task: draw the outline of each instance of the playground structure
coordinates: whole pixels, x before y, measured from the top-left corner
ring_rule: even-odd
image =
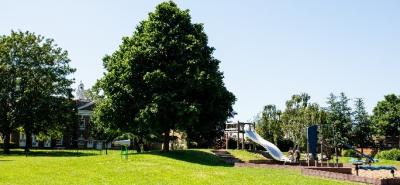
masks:
[[[241,148],[244,149],[245,147],[245,136],[255,143],[256,143],[265,148],[269,155],[275,160],[285,162],[291,162],[291,160],[282,153],[279,148],[272,143],[264,139],[259,135],[256,133],[255,128],[256,124],[254,123],[249,123],[239,122],[239,121],[235,123],[226,123],[225,136],[226,145],[226,149],[228,149],[229,143],[229,138],[233,138],[236,139],[237,147],[238,150],[240,147],[240,143],[242,144]],[[254,144],[252,148],[255,148]]]
[[[308,175],[332,178],[372,184],[399,184],[399,178],[395,178],[397,168],[393,166],[372,165],[370,164],[378,161],[371,156],[370,156],[358,150],[354,146],[347,144],[346,140],[339,138],[332,127],[326,127],[319,125],[313,125],[306,128],[305,133],[307,140],[306,155],[306,160],[294,160],[293,155],[289,157],[285,156],[277,146],[261,137],[255,130],[257,124],[253,123],[238,122],[226,122],[225,135],[225,145],[227,150],[228,148],[230,139],[236,140],[236,149],[246,149],[245,146],[252,143],[253,145],[252,149],[256,149],[255,144],[262,146],[269,155],[267,158],[272,158],[272,160],[257,160],[244,163],[234,164],[240,166],[252,166],[260,164],[260,167],[265,167],[269,166],[268,164],[274,165],[279,164],[288,167],[295,165],[302,166],[301,169],[303,175]],[[354,151],[358,155],[357,159],[352,158],[351,162],[354,166],[354,168],[348,166],[346,167],[341,163],[337,162],[339,161],[338,148],[347,148]],[[374,171],[382,171],[380,170],[390,171],[392,178],[386,178],[382,179],[376,178],[375,174],[382,175]],[[331,145],[324,141],[324,135],[330,139]],[[334,159],[334,155],[336,158],[335,163],[330,161]],[[364,170],[360,176],[359,171]],[[224,152],[229,154],[229,151],[221,151]],[[365,160],[361,160],[361,158],[365,158]]]
[[[335,168],[341,166],[338,161],[338,147],[347,148],[352,150],[360,156],[366,159],[365,161],[358,160],[357,165],[357,169],[370,169],[372,170],[381,168],[369,168],[361,165],[364,164],[371,166],[371,163],[376,162],[376,159],[356,149],[356,147],[350,145],[345,142],[341,139],[337,139],[336,134],[333,134],[334,146],[329,146],[322,142],[322,136],[323,135],[319,136],[319,132],[320,126],[312,125],[306,129],[307,147],[306,158],[307,166],[311,165],[313,161],[315,166],[332,166],[329,162],[328,154],[326,152],[324,158],[324,148],[325,151],[334,149],[336,159],[334,164]],[[238,122],[230,122],[226,123],[225,134],[225,142],[226,149],[228,149],[229,143],[229,138],[236,140],[236,149],[245,149],[246,137],[253,142],[253,149],[255,148],[255,144],[262,146],[266,151],[274,160],[284,162],[284,164],[287,162],[294,162],[293,157],[290,158],[284,155],[280,149],[277,146],[261,137],[255,130],[257,124],[237,121]],[[321,133],[323,130],[334,133],[334,129],[330,128],[326,129],[321,129]],[[318,157],[318,144],[320,141],[320,154]],[[383,167],[380,169],[388,169],[390,168]]]
[[[279,148],[272,143],[264,139],[253,130],[248,126],[250,125],[245,125],[244,132],[245,130],[245,135],[249,138],[254,142],[264,147],[273,159],[278,160],[276,161],[291,162],[293,161],[291,160],[282,153]]]
[[[226,125],[224,133],[225,139],[225,143],[226,149],[228,149],[229,143],[229,139],[231,138],[235,140],[236,140],[236,149],[240,149],[240,148],[244,149],[245,147],[245,126],[248,125],[251,129],[255,130],[256,123],[248,123],[237,121],[239,122],[227,122]]]

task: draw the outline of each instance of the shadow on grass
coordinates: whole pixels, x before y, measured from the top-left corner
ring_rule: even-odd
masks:
[[[9,162],[14,160],[4,160],[0,159],[0,162]]]
[[[10,151],[10,154],[5,154],[2,152],[0,152],[0,156],[18,156],[37,157],[72,157],[91,156],[98,155],[98,152],[94,151],[82,151],[84,152],[77,150],[61,150],[63,151],[57,150],[31,150],[26,156],[26,153],[22,150],[14,150]]]
[[[194,150],[178,150],[174,151],[165,152],[161,151],[153,151],[145,153],[146,154],[156,155],[166,157],[177,160],[193,163],[204,165],[213,166],[218,166],[231,167],[234,165],[225,163],[222,159],[210,153],[202,151]],[[141,155],[136,153],[134,154],[131,155]]]

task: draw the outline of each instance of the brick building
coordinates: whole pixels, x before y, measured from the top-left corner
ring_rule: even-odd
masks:
[[[76,93],[76,107],[78,111],[78,122],[70,128],[66,129],[61,137],[62,138],[54,139],[50,138],[45,141],[39,141],[35,135],[32,135],[32,147],[35,148],[97,148],[105,148],[103,141],[96,140],[90,135],[91,123],[91,116],[95,103],[84,96],[84,86],[82,82],[78,86]],[[26,143],[26,137],[24,133],[19,133],[19,137],[14,139],[18,143],[19,147],[24,147]],[[111,147],[110,142],[107,147]]]

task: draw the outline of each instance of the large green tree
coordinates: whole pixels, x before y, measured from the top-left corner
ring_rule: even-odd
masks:
[[[55,45],[53,39],[46,39],[42,36],[30,32],[12,31],[10,35],[6,35],[0,36],[0,80],[2,84],[0,95],[0,117],[2,131],[6,138],[9,136],[10,131],[17,126],[22,126],[26,134],[26,146],[25,150],[28,151],[31,145],[31,134],[47,133],[50,129],[61,129],[63,123],[73,121],[75,112],[72,107],[72,90],[70,87],[73,81],[67,77],[76,70],[69,66],[69,60],[67,52]],[[8,147],[4,150],[8,153]],[[10,139],[5,139],[6,143]],[[4,145],[7,147],[8,143]]]
[[[119,129],[114,129],[108,126],[107,122],[102,122],[98,120],[104,116],[98,116],[102,113],[98,111],[105,109],[103,108],[95,108],[91,118],[92,122],[90,131],[90,135],[96,139],[96,140],[100,140],[104,141],[106,145],[114,140],[119,136],[126,133],[121,132]],[[99,83],[98,83],[93,86],[93,87],[88,89],[84,91],[84,96],[90,100],[91,101],[95,102],[95,106],[97,107],[108,106],[108,102],[104,101],[104,95],[100,92]],[[107,146],[106,148],[106,154],[107,152]]]
[[[399,136],[400,134],[400,96],[398,96],[394,94],[389,94],[384,97],[384,100],[378,102],[376,106],[373,110],[373,114],[372,119],[374,127],[377,130],[378,134],[385,136]]]
[[[372,123],[370,119],[370,117],[365,109],[365,107],[363,99],[359,98],[358,97],[355,101],[354,110],[352,114],[353,114],[352,136],[352,142],[357,145],[361,147],[361,150],[368,145],[372,143]]]
[[[350,105],[349,107],[348,103],[350,99],[343,93],[340,93],[339,97],[331,93],[329,97],[327,102],[328,106],[326,112],[327,110],[327,121],[330,126],[331,124],[331,128],[337,138],[341,140],[349,140],[350,136],[351,136],[352,122],[351,115],[352,111]]]
[[[263,110],[260,117],[256,122],[256,127],[257,133],[258,133],[264,138],[268,140],[272,141],[277,145],[279,139],[283,138],[281,121],[280,119],[281,111],[277,109],[275,105],[266,105]]]
[[[221,132],[228,117],[232,115],[232,105],[235,100],[234,95],[225,88],[223,81],[223,74],[219,70],[219,61],[212,56],[214,49],[208,45],[208,39],[203,30],[203,25],[191,23],[191,18],[188,10],[180,10],[175,3],[170,1],[159,4],[154,12],[149,13],[149,17],[138,25],[132,36],[123,38],[122,44],[112,55],[104,57],[104,66],[107,72],[103,78],[97,82],[104,93],[104,101],[95,109],[95,116],[98,123],[114,129],[126,130],[140,136],[151,133],[163,138],[164,150],[169,150],[170,130],[178,130],[187,131],[189,139],[203,140],[210,142]]]
[[[291,97],[291,99],[286,102],[286,106],[285,110],[282,114],[282,128],[285,135],[287,137],[294,142],[295,145],[301,147],[305,147],[306,141],[306,127],[313,125],[317,125],[321,123],[322,112],[318,104],[314,103],[310,103],[310,96],[305,93],[300,94],[296,94]]]
[[[3,147],[5,153],[9,153],[10,135],[13,129],[18,126],[15,121],[13,114],[15,108],[16,98],[13,92],[15,87],[15,79],[16,81],[15,72],[15,68],[10,65],[8,61],[5,61],[9,58],[4,56],[11,48],[4,43],[4,38],[0,37],[0,82],[1,86],[0,91],[0,132],[2,133],[3,141]]]

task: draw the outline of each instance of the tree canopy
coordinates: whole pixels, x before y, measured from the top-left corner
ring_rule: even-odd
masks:
[[[375,129],[377,130],[378,134],[386,136],[398,136],[400,133],[400,96],[398,96],[394,94],[389,94],[384,97],[384,100],[378,102],[376,106],[373,110],[374,115],[373,113],[372,119],[374,124]]]
[[[372,142],[372,123],[370,117],[365,109],[365,107],[363,99],[359,98],[358,97],[355,101],[354,110],[352,114],[353,118],[352,132],[352,136],[351,139],[354,144],[358,145],[362,148],[371,144]]]
[[[331,93],[329,97],[327,102],[328,106],[326,110],[328,114],[327,115],[327,123],[331,125],[333,130],[334,130],[335,137],[336,137],[342,140],[344,139],[348,141],[351,137],[352,122],[351,115],[351,107],[347,104],[350,100],[343,92],[338,96],[337,96]]]
[[[275,105],[266,105],[260,116],[257,119],[257,132],[265,138],[277,144],[279,139],[289,139],[296,145],[293,147],[299,147],[304,148],[306,143],[306,128],[312,125],[319,125],[319,134],[321,141],[324,146],[333,147],[338,144],[337,139],[362,147],[369,146],[372,144],[372,123],[370,117],[365,109],[363,99],[359,98],[355,99],[354,110],[348,105],[349,99],[342,92],[338,97],[331,93],[328,99],[328,107],[322,108],[316,103],[310,103],[311,97],[306,93],[293,95],[286,103],[286,107],[283,112],[277,109]]]
[[[281,114],[281,111],[277,109],[275,105],[266,105],[263,110],[261,114],[261,116],[257,121],[256,129],[259,134],[264,138],[268,140],[272,141],[277,145],[279,139],[283,138],[282,127],[281,129],[282,125],[280,118]]]
[[[305,132],[307,127],[312,125],[316,125],[321,123],[321,110],[318,104],[314,103],[310,103],[310,96],[305,93],[300,94],[296,94],[292,96],[290,100],[286,101],[286,107],[282,115],[282,128],[284,133],[286,137],[290,138],[295,144],[300,147],[304,147],[306,143],[306,136]]]
[[[26,133],[26,150],[28,150],[31,144],[31,133],[46,133],[50,130],[60,128],[64,123],[72,120],[75,114],[73,107],[71,90],[70,85],[74,82],[67,77],[76,70],[69,66],[69,62],[68,53],[56,45],[52,39],[46,39],[42,36],[30,32],[12,31],[10,35],[6,35],[0,36],[0,81],[2,85],[0,92],[0,123],[4,137],[9,137],[9,133],[18,126],[22,126]],[[7,153],[8,148],[4,149]],[[5,138],[5,141],[9,139]]]
[[[98,81],[98,85],[104,93],[104,100],[97,106],[95,112],[96,122],[110,128],[126,130],[139,135],[146,135],[150,133],[163,138],[164,150],[169,150],[170,130],[182,130],[187,132],[189,138],[198,141],[214,139],[223,130],[226,119],[232,114],[232,105],[235,100],[234,95],[225,88],[223,81],[223,74],[219,70],[219,61],[212,56],[214,49],[208,45],[207,36],[204,32],[202,24],[191,23],[191,18],[188,10],[180,10],[175,3],[170,1],[159,4],[154,12],[149,13],[149,17],[138,25],[132,36],[123,38],[123,42],[117,50],[111,55],[104,57],[104,66],[107,72],[103,78]]]

